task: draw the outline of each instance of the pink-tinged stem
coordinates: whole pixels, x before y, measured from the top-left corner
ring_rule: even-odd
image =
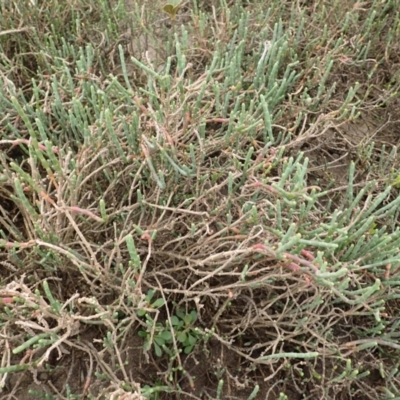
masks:
[[[72,206],[74,207],[67,207],[70,211],[77,212],[77,213],[86,215],[94,219],[99,222],[103,222],[103,219],[99,217],[90,211],[85,209],[80,208],[76,206]]]

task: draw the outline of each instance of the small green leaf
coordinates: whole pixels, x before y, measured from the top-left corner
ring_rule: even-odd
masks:
[[[154,344],[155,353],[157,357],[161,357],[162,355],[162,351],[160,347],[155,343]]]
[[[159,336],[160,336],[167,342],[171,341],[172,339],[172,335],[170,331],[164,330],[166,331],[161,332]]]
[[[152,308],[158,308],[164,305],[165,303],[163,298],[160,298],[158,299],[151,304]]]
[[[193,346],[194,345],[195,345],[197,341],[196,337],[192,336],[193,335],[188,334],[188,343]]]
[[[193,310],[190,312],[191,319],[192,317],[192,322],[196,321],[197,319],[197,312]]]
[[[178,334],[177,338],[180,343],[185,343],[187,339],[187,336],[185,332],[182,332]]]
[[[179,317],[173,316],[171,318],[171,322],[173,326],[177,326],[181,323],[180,322],[178,318]]]
[[[169,2],[163,6],[162,10],[168,14],[169,14],[170,18],[174,20],[179,9],[183,1],[184,0],[169,0]]]
[[[374,235],[376,232],[376,226],[377,226],[375,222],[374,221],[371,225],[370,230],[369,228],[369,233],[370,235]]]
[[[147,293],[146,298],[146,302],[150,304],[151,301],[154,296],[155,292],[155,290],[150,289]]]
[[[398,188],[400,187],[400,173],[394,180],[391,184],[393,187]]]
[[[184,349],[184,353],[186,354],[190,354],[193,348],[193,346],[186,346]]]
[[[160,336],[156,336],[155,338],[154,336],[154,340],[155,344],[160,345],[158,346],[163,346],[165,344],[165,340],[161,337]]]
[[[139,336],[143,338],[147,337],[147,332],[143,331],[139,331],[138,334]]]
[[[138,310],[137,313],[138,316],[141,317],[145,315],[146,313],[146,311],[144,310]]]

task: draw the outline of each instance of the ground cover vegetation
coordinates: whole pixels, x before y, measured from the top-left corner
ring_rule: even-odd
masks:
[[[189,0],[182,2],[127,0],[13,0],[0,2],[0,399],[400,399],[400,302],[399,156],[400,126],[400,13],[397,0],[340,1],[287,0]]]

